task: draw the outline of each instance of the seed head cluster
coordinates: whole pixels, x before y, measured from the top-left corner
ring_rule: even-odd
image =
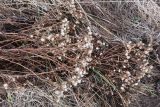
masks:
[[[152,44],[143,43],[142,41],[129,41],[124,44],[117,42],[115,42],[109,43],[107,47],[103,50],[102,49],[103,45],[99,46],[95,49],[95,56],[98,57],[97,60],[97,64],[94,69],[96,68],[98,70],[103,74],[110,78],[111,82],[120,90],[123,92],[127,92],[130,88],[138,86],[142,78],[150,73],[153,68],[154,67],[150,64],[149,55],[151,51],[152,53],[153,47],[152,49]],[[98,55],[98,50],[101,50],[101,53],[100,51]],[[100,43],[101,43],[99,39],[97,42]]]
[[[76,87],[78,84],[82,82],[82,78],[87,74],[88,74],[86,70],[92,60],[91,53],[92,55],[93,46],[92,42],[93,38],[92,37],[92,33],[90,25],[87,21],[81,9],[78,8],[75,4],[74,0],[69,1],[71,2],[65,2],[65,5],[60,3],[61,6],[66,7],[67,13],[63,13],[63,9],[59,9],[60,13],[62,13],[62,14],[59,15],[59,23],[54,27],[54,23],[53,25],[46,28],[46,32],[43,32],[43,34],[40,38],[40,34],[37,39],[41,38],[40,39],[40,40],[46,47],[50,47],[58,49],[57,51],[53,49],[52,51],[51,49],[52,57],[56,57],[58,59],[59,63],[64,63],[64,65],[67,65],[66,70],[68,67],[68,70],[69,74],[66,79],[61,82],[60,83],[58,87],[55,91],[55,93],[57,97],[57,101],[58,103],[63,96],[64,98],[64,93],[72,89],[72,87]],[[57,29],[56,32],[53,28],[58,28]],[[47,31],[49,31],[49,35],[47,35]],[[83,25],[85,27],[79,27]]]
[[[28,16],[29,21],[23,23],[23,19],[14,22],[16,26],[15,28],[17,33],[0,33],[1,44],[0,53],[0,59],[1,67],[0,65],[1,75],[2,87],[9,92],[8,97],[11,94],[17,98],[10,99],[9,97],[10,102],[24,102],[20,99],[24,99],[27,97],[30,102],[30,96],[39,95],[34,101],[40,103],[39,99],[44,99],[52,104],[56,106],[64,103],[69,107],[77,106],[92,107],[91,102],[94,106],[98,106],[102,104],[102,107],[108,106],[107,101],[111,98],[116,99],[115,101],[119,101],[122,97],[126,97],[131,92],[133,88],[139,89],[141,85],[141,80],[152,71],[153,67],[151,63],[150,56],[153,50],[153,45],[147,37],[138,37],[133,39],[132,37],[128,40],[122,40],[125,38],[116,39],[108,36],[109,29],[107,29],[99,24],[99,20],[104,19],[85,12],[87,10],[83,3],[76,0],[50,0],[43,4],[45,8],[41,8],[41,3],[37,2],[33,3],[29,1],[21,2],[18,0],[11,6],[17,10],[14,15],[18,17],[21,16],[21,12],[18,13],[20,7],[25,8],[22,12],[24,16]],[[112,23],[114,27],[114,23],[106,20],[101,20],[109,24],[106,27],[111,25]],[[120,26],[115,24],[117,28],[113,30],[116,35],[116,29]],[[17,27],[19,25],[24,25],[24,28]],[[104,32],[98,27],[103,27]],[[18,97],[18,93],[20,93],[21,98]],[[26,5],[22,5],[22,3],[26,3]],[[15,8],[15,4],[19,6]],[[8,9],[13,11],[15,9]],[[34,11],[36,14],[33,15]],[[113,101],[108,101],[112,103]],[[24,10],[28,8],[28,10]]]

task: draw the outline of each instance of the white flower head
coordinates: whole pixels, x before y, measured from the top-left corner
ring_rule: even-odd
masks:
[[[53,35],[48,35],[47,39],[50,40],[52,39]]]
[[[33,35],[30,35],[30,38],[33,38]]]
[[[2,85],[4,86],[3,87],[6,89],[8,89],[8,84],[6,83]]]
[[[43,38],[39,39],[43,42],[45,42],[45,39]]]

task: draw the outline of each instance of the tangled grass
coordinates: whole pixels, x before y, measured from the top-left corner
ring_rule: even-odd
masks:
[[[1,101],[0,105],[3,107],[120,107],[127,107],[131,102],[135,93],[140,93],[147,94],[152,89],[148,88],[146,89],[147,84],[143,84],[142,82],[144,78],[152,76],[154,71],[159,63],[159,56],[158,50],[159,40],[159,2],[151,0],[115,1],[105,0],[107,1],[91,0],[86,1],[80,0],[2,0],[0,3],[0,79],[1,92],[0,90]]]

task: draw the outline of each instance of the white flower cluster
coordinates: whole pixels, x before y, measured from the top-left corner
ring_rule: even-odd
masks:
[[[70,3],[69,7],[71,8],[70,11],[71,14],[74,14],[74,11],[76,11],[75,0],[71,0]]]
[[[62,23],[60,27],[60,35],[59,33],[55,34],[50,34],[46,36],[42,36],[40,39],[41,42],[46,42],[46,40],[52,41],[52,43],[55,43],[57,41],[56,38],[63,38],[66,40],[59,42],[58,43],[58,47],[62,47],[66,45],[68,45],[66,44],[71,42],[70,38],[68,34],[69,30],[69,22],[67,18],[65,18],[60,22]],[[51,31],[51,28],[48,28],[48,31]],[[29,36],[32,38],[33,38],[33,35]],[[60,37],[61,36],[63,37]]]
[[[121,79],[123,82],[123,83],[120,89],[123,91],[125,91],[125,88],[128,86],[137,86],[142,78],[147,74],[150,73],[150,72],[153,68],[153,66],[149,64],[149,61],[147,57],[148,57],[149,53],[150,52],[152,51],[152,47],[149,43],[149,45],[146,45],[140,41],[141,42],[136,43],[128,42],[126,45],[126,54],[125,52],[126,59],[124,59],[124,64],[126,63],[127,65],[123,65],[123,69],[127,69],[123,71],[123,75],[122,75]],[[133,68],[132,64],[135,63]]]
[[[71,51],[76,55],[74,57],[76,61],[72,64],[72,68],[68,68],[71,70],[71,74],[67,78],[66,76],[66,80],[60,83],[58,88],[54,91],[57,97],[57,101],[58,103],[63,96],[64,98],[64,92],[71,90],[73,86],[75,87],[82,82],[83,77],[87,74],[87,69],[89,64],[92,60],[91,56],[93,49],[93,45],[92,41],[93,39],[92,35],[91,26],[86,20],[87,20],[82,11],[78,6],[79,5],[75,5],[75,0],[69,0],[71,1],[66,1],[64,4],[59,2],[64,8],[69,14],[64,13],[62,8],[59,9],[59,13],[61,13],[61,15],[57,14],[57,18],[58,22],[53,23],[53,25],[49,26],[46,27],[48,28],[44,28],[43,31],[38,30],[39,33],[35,33],[39,35],[38,39],[42,42],[40,43],[46,44],[47,47],[54,47],[54,51],[53,49],[50,50],[55,57],[57,58],[60,63],[65,63],[62,61],[66,58],[70,59],[68,58],[72,57],[72,53],[71,55],[70,52],[67,53],[67,51]],[[72,19],[68,20],[68,15],[72,15],[69,17],[72,18],[73,16],[73,21]],[[36,36],[30,35],[30,38],[36,38]],[[54,52],[56,51],[55,49],[58,49],[58,52]],[[81,24],[85,24],[83,26],[79,25]],[[56,69],[59,65],[57,65]]]
[[[67,35],[69,28],[69,22],[67,18],[64,18],[62,21],[61,30],[60,34],[63,36]]]
[[[81,21],[82,23],[80,24],[84,23],[81,18],[83,17],[82,13],[81,13],[82,11],[76,8],[74,0],[70,0],[72,1],[68,4],[69,6],[74,8],[69,8],[69,10],[68,10],[71,14],[72,16],[70,17],[75,17],[74,19],[75,23],[74,23],[66,18],[63,17],[63,20],[61,20],[61,24],[59,28],[59,32],[56,34],[51,34],[45,37],[45,39],[43,35],[43,40],[41,37],[41,41],[44,42],[47,40],[51,41],[52,43],[56,43],[55,47],[57,47],[61,53],[58,53],[58,56],[55,52],[53,53],[63,64],[63,57],[67,56],[67,57],[69,56],[66,50],[68,49],[73,52],[76,53],[75,60],[76,58],[76,62],[72,64],[73,68],[70,68],[71,72],[71,74],[62,82],[61,82],[59,86],[54,92],[56,94],[57,98],[57,102],[59,102],[61,98],[65,97],[65,92],[71,90],[73,86],[74,87],[75,87],[83,81],[83,77],[87,74],[87,70],[86,69],[88,68],[89,64],[92,60],[92,59],[91,55],[93,50],[93,46],[92,39],[93,41],[92,33],[89,23],[87,28],[86,26],[86,22],[84,25],[83,28],[80,28],[78,32],[82,30],[83,32],[79,36],[77,32],[75,29],[76,26],[78,30],[78,28],[80,23],[76,23]],[[70,32],[72,32],[72,35],[70,35]],[[67,3],[66,5],[63,7],[66,7]],[[71,45],[72,47],[69,46]],[[83,20],[85,20],[84,18]]]
[[[90,27],[88,27],[88,35],[85,36],[83,42],[84,40],[84,44],[82,44],[82,49],[80,46],[79,48],[83,50],[85,49],[86,51],[85,55],[82,60],[79,61],[74,70],[75,74],[76,73],[70,80],[71,83],[75,86],[77,86],[77,84],[82,82],[82,77],[87,74],[86,69],[86,68],[92,60],[91,55],[93,50],[93,46],[92,39],[93,41],[92,34]]]
[[[87,35],[84,37],[84,45],[83,43],[81,47],[78,47],[82,50],[86,50],[83,52],[85,52],[83,58],[82,56],[80,61],[75,64],[75,68],[73,70],[74,74],[67,80],[69,81],[66,81],[62,82],[61,87],[61,89],[56,90],[55,93],[56,94],[58,99],[57,100],[58,103],[60,100],[60,98],[64,97],[64,92],[65,92],[71,89],[72,86],[76,86],[82,82],[82,78],[87,74],[88,74],[86,70],[87,67],[92,60],[91,55],[93,50],[93,46],[92,41],[93,40],[90,32],[91,32],[92,31],[88,31],[88,34],[90,33],[90,35]]]

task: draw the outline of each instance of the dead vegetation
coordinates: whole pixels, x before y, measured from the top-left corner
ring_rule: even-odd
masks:
[[[1,106],[4,107],[118,107],[120,106],[125,107],[129,105],[134,97],[135,93],[147,94],[154,93],[147,83],[143,82],[145,78],[157,77],[154,72],[158,70],[160,53],[158,53],[159,39],[159,10],[160,8],[158,2],[152,0],[114,1],[109,1],[89,0],[87,1],[81,0],[12,0],[1,0],[0,5],[0,85]]]

